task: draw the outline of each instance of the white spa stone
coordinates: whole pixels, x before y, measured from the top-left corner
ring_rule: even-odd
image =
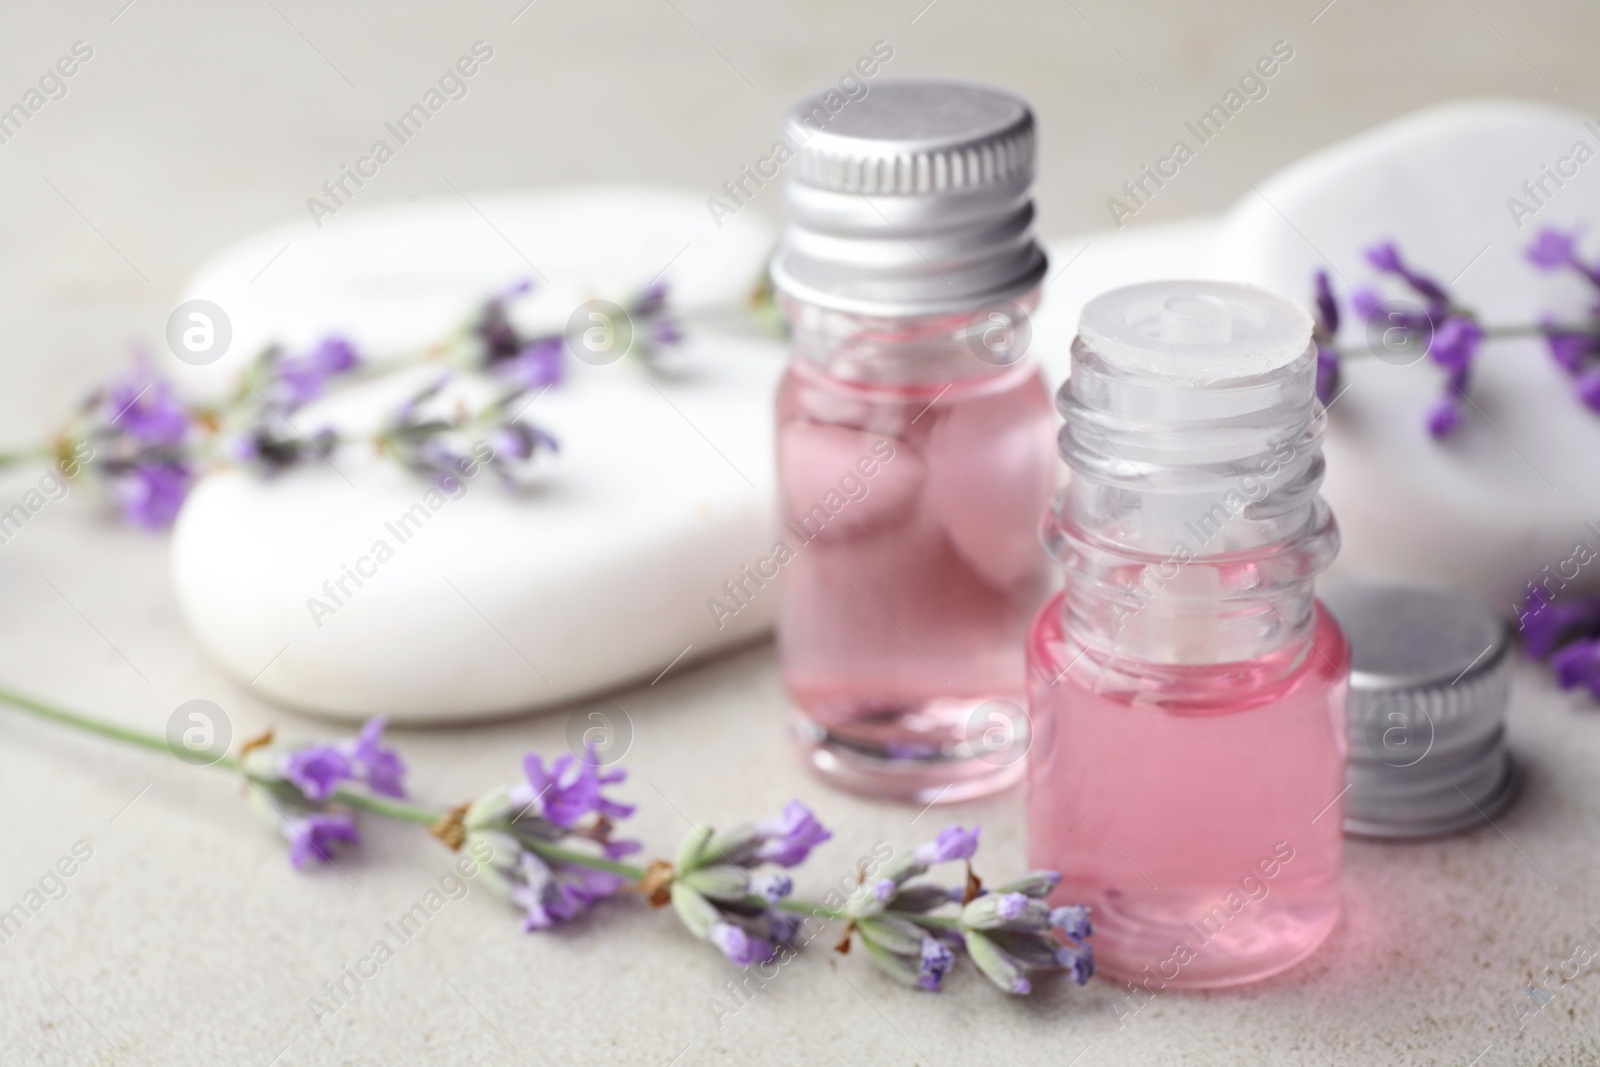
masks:
[[[1600,129],[1581,114],[1532,103],[1476,100],[1421,111],[1319,152],[1269,178],[1241,200],[1216,236],[1206,274],[1259,283],[1310,303],[1312,271],[1328,263],[1339,296],[1380,277],[1363,259],[1363,249],[1383,239],[1394,239],[1408,264],[1446,284],[1488,324],[1536,321],[1546,311],[1581,317],[1593,294],[1575,278],[1542,273],[1526,261],[1523,253],[1541,226],[1591,224],[1585,253],[1600,257]],[[1365,356],[1345,360],[1345,391],[1330,407],[1324,490],[1345,535],[1337,571],[1444,585],[1484,595],[1505,613],[1546,565],[1556,574],[1581,540],[1600,550],[1600,536],[1586,524],[1600,521],[1600,418],[1575,399],[1569,379],[1538,340],[1488,342],[1480,351],[1461,428],[1453,437],[1434,443],[1424,428],[1424,413],[1442,391],[1443,372],[1428,359],[1402,368]],[[1558,167],[1574,174],[1531,199],[1522,184]],[[1600,584],[1600,563],[1581,568],[1569,562],[1565,572],[1583,586]],[[1341,341],[1360,341],[1365,329],[1346,315]],[[1398,284],[1380,284],[1385,297],[1404,295]],[[1513,213],[1513,197],[1537,214]]]
[[[772,339],[693,327],[667,372],[653,375],[631,358],[601,367],[570,360],[570,379],[532,400],[527,416],[560,440],[561,453],[531,493],[508,493],[485,471],[467,482],[456,498],[359,450],[340,453],[336,469],[313,465],[268,482],[237,471],[207,477],[180,514],[173,538],[172,568],[179,601],[195,638],[225,669],[275,700],[323,715],[353,719],[382,712],[402,721],[446,721],[558,704],[683,665],[766,631],[774,614],[776,591],[771,582],[717,626],[706,602],[772,549],[777,536],[773,511],[772,394],[783,366],[783,345]],[[664,269],[678,308],[729,306],[744,298],[763,266],[772,232],[747,214],[713,227],[699,197],[653,190],[606,189],[479,198],[338,215],[317,232],[303,226],[245,241],[208,264],[187,292],[226,308],[236,337],[225,365],[173,368],[193,394],[219,393],[242,357],[273,337],[306,343],[335,328],[381,359],[443,335],[483,296],[530,273],[522,253],[539,266],[559,320],[581,298],[637,291]],[[436,372],[420,369],[359,386],[296,413],[300,429],[364,426]],[[251,283],[286,240],[292,248]],[[366,572],[358,586],[345,568]]]

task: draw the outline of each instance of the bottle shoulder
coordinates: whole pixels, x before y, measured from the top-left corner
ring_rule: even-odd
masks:
[[[1288,627],[1289,638],[1275,648],[1248,659],[1223,662],[1153,662],[1120,654],[1116,646],[1098,647],[1073,634],[1063,618],[1060,593],[1040,610],[1028,637],[1030,692],[1051,694],[1069,707],[1073,698],[1092,693],[1097,702],[1159,707],[1173,714],[1198,716],[1237,713],[1288,700],[1303,694],[1321,695],[1348,682],[1350,655],[1347,640],[1329,610],[1314,600],[1312,617],[1305,625]]]

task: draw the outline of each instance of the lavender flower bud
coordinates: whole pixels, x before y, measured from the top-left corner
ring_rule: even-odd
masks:
[[[715,855],[708,847],[712,834],[712,828],[708,825],[697,825],[690,830],[681,841],[676,855],[674,865],[680,877],[697,869]]]
[[[1373,246],[1366,250],[1365,255],[1370,264],[1377,270],[1389,273],[1395,272],[1401,269],[1399,254],[1396,245],[1392,242],[1384,242]]]
[[[928,991],[937,991],[954,958],[948,947],[928,934],[922,927],[905,920],[885,916],[858,921],[856,929],[870,957],[887,974],[906,985]]]
[[[1031,984],[1020,962],[1002,949],[996,942],[980,932],[970,931],[965,936],[966,947],[975,964],[994,984],[1007,993],[1022,995],[1031,992]]]
[[[720,921],[720,914],[715,906],[702,895],[681,881],[675,881],[670,888],[671,903],[686,927],[697,937],[704,939],[708,938],[713,925]]]
[[[1058,871],[1042,870],[1030,872],[1019,879],[999,887],[994,892],[999,893],[1020,893],[1032,898],[1043,898],[1055,889],[1061,880],[1061,875]]]
[[[793,889],[793,879],[787,875],[775,873],[755,875],[749,879],[749,891],[771,903],[775,903],[789,896]]]
[[[954,954],[948,945],[933,937],[924,937],[919,958],[919,969],[918,988],[935,993],[940,990],[944,976],[954,964]]]
[[[310,800],[315,802],[327,799],[341,783],[354,777],[354,771],[348,759],[333,745],[312,745],[289,751],[282,759],[282,775],[297,787]]]
[[[736,966],[744,967],[754,963],[765,962],[773,957],[775,949],[771,943],[752,935],[741,927],[728,922],[718,921],[710,928],[707,938]]]
[[[950,887],[933,884],[921,884],[902,888],[885,903],[893,911],[918,914],[928,912],[951,902]],[[960,900],[959,893],[955,899]]]
[[[1431,436],[1438,438],[1444,438],[1455,432],[1459,427],[1462,415],[1460,406],[1454,396],[1448,395],[1439,400],[1430,408],[1426,418],[1426,427]]]
[[[921,952],[921,942],[926,935],[921,927],[909,921],[886,916],[881,916],[861,920],[855,925],[863,939],[877,944],[890,952],[902,955],[915,955]]]
[[[756,853],[764,840],[752,824],[746,823],[725,830],[717,831],[710,839],[706,850],[719,861],[743,867],[752,867],[761,863]]]
[[[791,944],[800,930],[801,920],[799,916],[783,911],[769,911],[768,916],[768,922],[772,938],[776,942],[782,944]]]
[[[1576,257],[1576,233],[1569,233],[1552,227],[1541,230],[1533,243],[1526,251],[1526,258],[1536,266],[1545,270],[1560,268],[1573,262]]]
[[[1048,928],[1049,908],[1021,893],[1012,892],[990,894],[978,897],[965,906],[960,919],[964,928],[980,930],[1000,929],[1021,930],[1042,930]]]
[[[941,831],[933,841],[917,847],[913,854],[917,862],[925,867],[931,866],[937,863],[970,859],[978,849],[979,828],[975,826],[969,831],[953,824]]]
[[[1049,914],[1049,925],[1059,930],[1068,937],[1082,940],[1092,935],[1093,927],[1089,917],[1091,909],[1082,905],[1056,907]]]
[[[757,853],[761,861],[774,863],[784,867],[793,867],[804,861],[814,847],[830,839],[832,835],[816,818],[810,810],[798,800],[791,800],[780,817],[754,824],[754,830],[763,838]]]
[[[700,894],[714,901],[736,904],[741,903],[751,894],[750,879],[744,871],[726,864],[717,864],[700,868],[679,876],[679,881]]]
[[[1085,945],[1081,949],[1065,946],[1056,951],[1056,965],[1067,971],[1071,979],[1080,986],[1084,985],[1095,972],[1095,965],[1092,947]]]
[[[920,966],[907,956],[891,952],[876,942],[863,937],[862,944],[871,959],[884,973],[906,985],[916,987],[920,980]]]

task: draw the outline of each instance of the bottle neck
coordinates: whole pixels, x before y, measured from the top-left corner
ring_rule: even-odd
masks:
[[[1309,634],[1314,621],[1314,579],[1335,557],[1340,539],[1331,514],[1316,492],[1324,473],[1321,449],[1326,417],[1313,395],[1314,349],[1271,372],[1224,383],[1162,382],[1109,364],[1079,340],[1074,345],[1072,375],[1059,391],[1056,404],[1065,421],[1059,441],[1072,477],[1043,521],[1042,542],[1066,575],[1062,623],[1081,644],[1102,654],[1153,663],[1205,664],[1237,662],[1265,655]]]
[[[829,309],[782,294],[779,301],[791,327],[791,359],[834,379],[871,385],[910,386],[994,378],[1032,360],[1028,350],[1031,333],[1029,315],[1038,304],[1039,294],[1036,288],[1012,301],[954,313],[897,317],[875,317]]]

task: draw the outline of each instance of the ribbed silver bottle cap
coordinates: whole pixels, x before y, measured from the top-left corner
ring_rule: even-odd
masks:
[[[1019,296],[1036,286],[1046,270],[1046,257],[1033,235],[1034,119],[1023,100],[993,88],[944,80],[902,80],[871,83],[865,95],[851,101],[831,89],[800,100],[783,120],[783,142],[794,152],[786,185],[787,225],[771,271],[776,287],[795,298],[834,310],[884,317],[960,311]]]
[[[1339,622],[1351,645],[1348,789],[1345,799],[1345,828],[1348,833],[1381,838],[1431,837],[1476,828],[1505,810],[1516,797],[1520,780],[1506,746],[1504,721],[1509,692],[1511,642],[1507,626],[1485,603],[1463,593],[1415,586],[1346,581],[1320,592],[1323,601]]]

